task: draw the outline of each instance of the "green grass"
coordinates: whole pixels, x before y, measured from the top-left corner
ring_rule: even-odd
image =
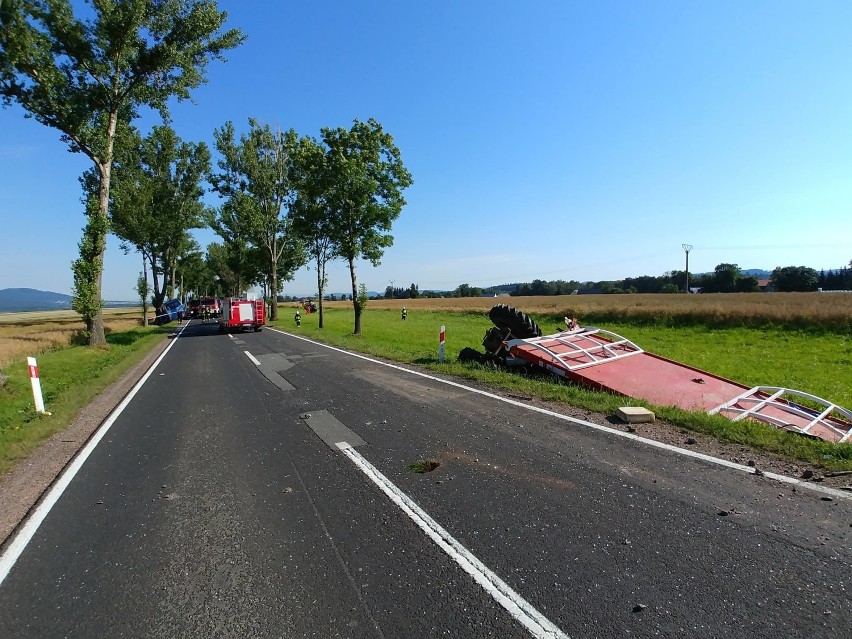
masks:
[[[516,394],[569,404],[610,415],[623,405],[640,405],[652,409],[658,417],[690,431],[708,434],[724,442],[737,443],[831,470],[852,470],[852,444],[838,445],[822,441],[816,441],[752,421],[733,422],[722,417],[670,407],[653,406],[645,402],[565,384],[548,375],[526,375],[456,362],[459,352],[467,346],[482,351],[481,339],[491,324],[484,312],[454,312],[410,311],[404,323],[396,310],[371,310],[368,306],[362,319],[362,336],[351,335],[354,323],[352,309],[325,309],[323,330],[318,329],[318,314],[303,315],[301,328],[296,329],[286,306],[281,308],[281,319],[273,325],[326,343],[404,363],[415,364],[437,372],[486,383]],[[782,386],[808,392],[848,408],[852,407],[852,376],[848,375],[852,346],[846,333],[775,328],[713,328],[692,324],[688,326],[651,325],[646,321],[636,323],[599,324],[603,328],[623,335],[646,350],[748,385]],[[445,364],[437,362],[440,325],[446,325]],[[559,322],[554,317],[535,317],[546,333],[553,331]]]
[[[144,357],[171,329],[167,327],[139,328],[106,335],[109,348],[74,346],[42,354],[38,358],[39,375],[46,409],[52,415],[41,415],[34,410],[32,392],[25,359],[3,369],[9,381],[0,391],[0,473],[5,472],[16,460],[24,457],[55,433],[67,427],[79,412],[103,390]]]

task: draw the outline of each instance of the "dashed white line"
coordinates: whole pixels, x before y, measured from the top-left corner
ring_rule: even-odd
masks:
[[[244,352],[249,359],[257,366],[261,366],[261,362],[254,357],[249,351],[244,351]]]
[[[535,639],[569,639],[564,633],[478,559],[368,461],[346,442],[338,442],[337,447],[388,496],[390,500],[408,515],[410,519],[484,589],[495,601],[509,612]]]

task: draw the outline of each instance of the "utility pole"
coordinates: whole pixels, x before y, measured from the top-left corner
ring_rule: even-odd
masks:
[[[686,284],[685,291],[688,295],[689,291],[689,254],[693,247],[692,245],[688,244],[682,244],[682,247],[685,252],[686,258],[686,269],[685,276]]]

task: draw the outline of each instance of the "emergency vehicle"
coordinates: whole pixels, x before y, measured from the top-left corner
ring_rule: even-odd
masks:
[[[265,324],[265,308],[263,300],[250,300],[235,298],[223,298],[221,306],[221,314],[218,320],[220,332],[229,332],[246,329],[260,331]]]

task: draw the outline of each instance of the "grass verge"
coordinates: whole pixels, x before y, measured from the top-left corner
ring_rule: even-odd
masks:
[[[318,314],[303,314],[301,328],[295,329],[289,307],[281,307],[280,319],[271,325],[333,345],[403,363],[414,364],[433,371],[483,383],[520,395],[571,405],[610,415],[624,405],[639,405],[652,409],[659,418],[686,430],[710,435],[722,442],[739,444],[817,466],[829,471],[852,470],[852,445],[813,440],[754,421],[733,422],[723,417],[652,405],[646,402],[566,384],[549,375],[508,372],[483,366],[458,363],[457,356],[464,347],[480,348],[483,335],[491,325],[485,312],[410,310],[406,321],[401,321],[398,309],[365,309],[361,336],[352,336],[353,316],[351,308],[335,307],[324,309],[324,329],[318,329]],[[641,322],[601,323],[601,327],[624,335],[650,351],[746,384],[786,386],[818,395],[845,407],[852,406],[852,381],[847,373],[852,345],[846,333],[786,329],[779,327],[752,328],[738,327],[649,325],[645,318]],[[438,337],[441,324],[447,327],[445,363],[438,362]],[[558,318],[546,315],[535,317],[547,334],[555,327]]]
[[[34,410],[32,393],[25,358],[4,368],[9,381],[0,391],[0,474],[4,473],[17,460],[26,456],[51,436],[67,427],[81,410],[106,388],[142,359],[172,329],[168,327],[139,327],[107,334],[108,348],[74,346],[40,354],[38,361],[39,371],[46,408],[52,415],[41,415]]]

